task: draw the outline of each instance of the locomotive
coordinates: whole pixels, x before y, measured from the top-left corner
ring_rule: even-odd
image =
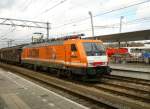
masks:
[[[71,36],[68,38],[63,38],[65,39],[59,38],[61,39],[52,40],[48,42],[38,43],[34,44],[30,44],[23,46],[14,47],[1,49],[0,52],[0,60],[3,61],[11,62],[15,63],[19,63],[22,65],[32,65],[35,69],[39,67],[44,67],[57,70],[57,74],[59,75],[63,74],[64,75],[70,76],[75,75],[82,78],[94,78],[98,76],[101,76],[105,74],[110,74],[111,70],[108,64],[108,57],[105,50],[103,43],[99,40],[95,40],[81,39],[80,37],[76,36]]]

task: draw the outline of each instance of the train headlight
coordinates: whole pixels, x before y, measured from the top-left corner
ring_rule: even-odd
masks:
[[[105,65],[105,62],[94,62],[92,63],[94,67],[99,66]]]

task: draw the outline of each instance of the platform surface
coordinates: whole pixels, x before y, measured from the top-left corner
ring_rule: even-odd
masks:
[[[150,64],[142,64],[138,63],[140,64],[136,63],[138,64],[134,63],[120,64],[114,64],[112,63],[110,64],[111,68],[116,69],[129,70],[134,71],[138,71],[148,73],[150,73]]]
[[[112,64],[111,62],[110,67],[113,69],[124,70],[128,72],[120,71],[118,71],[112,70],[112,74],[111,72],[112,75],[116,75],[130,77],[142,79],[150,80],[150,64],[145,65],[147,64],[132,64],[134,63],[126,64]],[[131,71],[136,71],[134,72],[129,72]],[[137,71],[139,72],[136,72]]]
[[[83,106],[82,105],[70,100],[69,99],[57,94],[42,87],[21,77],[10,72],[4,70],[0,68],[0,109],[88,109],[87,107]]]

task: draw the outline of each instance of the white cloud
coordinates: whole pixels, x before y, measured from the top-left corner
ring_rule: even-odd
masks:
[[[150,17],[150,2],[143,4],[139,6],[138,7],[136,12],[136,16],[139,18],[148,17]]]

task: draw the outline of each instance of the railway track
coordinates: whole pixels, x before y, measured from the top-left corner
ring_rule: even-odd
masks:
[[[133,72],[138,73],[150,73],[150,71],[148,70],[146,70],[144,71],[140,69],[141,70],[137,69],[133,69],[129,68],[130,69],[118,68],[113,68],[112,66],[112,70],[119,71],[131,72],[135,73]],[[126,65],[126,67],[127,67],[127,66]]]
[[[129,79],[130,77],[131,79],[130,80],[132,80],[132,82],[134,77],[134,81],[137,81],[137,80],[144,83],[144,84],[148,81],[149,83],[150,79],[150,71],[147,69],[142,71],[140,68],[139,72],[137,69],[133,70],[134,69],[127,69],[129,70],[125,69],[123,69],[119,68],[121,69],[116,69],[112,68],[112,73],[111,74],[115,76],[121,76],[119,78],[123,77],[127,77],[129,81]],[[126,78],[121,78],[124,79]]]
[[[139,79],[137,78],[126,77],[114,75],[107,75],[103,77],[105,78],[115,80],[123,81],[130,82],[143,85],[150,86],[150,80]]]
[[[1,66],[15,72],[17,72],[34,79],[45,82],[46,83],[54,86],[66,91],[83,97],[90,100],[95,101],[95,102],[104,104],[106,107],[107,108],[114,108],[127,109],[131,108],[138,109],[150,109],[150,103],[149,105],[150,98],[149,92],[150,93],[149,87],[142,84],[135,83],[131,83],[128,81],[127,81],[129,85],[125,86],[125,80],[123,81],[118,80],[120,79],[114,79],[113,81],[111,77],[111,79],[106,77],[104,79],[103,78],[101,83],[93,84],[84,83],[72,82],[60,79],[53,77],[40,73],[35,72],[27,69],[14,66],[11,66],[10,64],[9,69],[7,65],[1,64],[0,66]],[[135,88],[138,86],[133,87],[131,86],[136,85],[140,86],[140,88]]]
[[[125,87],[121,86],[123,87],[117,85],[107,84],[98,84],[94,86],[94,87],[98,89],[103,90],[109,93],[116,94],[117,96],[121,96],[131,98],[129,99],[139,100],[145,102],[150,103],[150,93],[149,95],[150,92],[146,91],[142,91],[137,89],[134,89]]]

